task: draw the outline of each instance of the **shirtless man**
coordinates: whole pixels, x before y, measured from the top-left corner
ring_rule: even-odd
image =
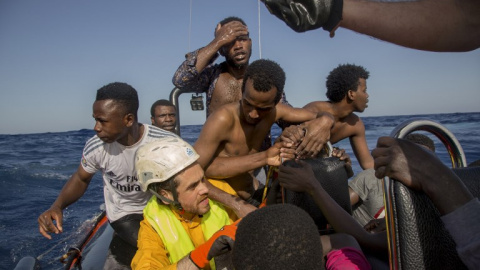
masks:
[[[368,98],[366,81],[369,76],[369,72],[362,67],[350,64],[339,65],[339,66],[331,71],[326,82],[327,91],[326,95],[330,101],[313,101],[303,107],[314,112],[327,112],[334,116],[335,120],[335,124],[331,132],[330,142],[333,144],[348,137],[354,153],[362,168],[367,169],[373,168],[373,159],[368,148],[365,135],[365,127],[361,119],[353,112],[363,112],[368,106]]]
[[[218,23],[216,27],[214,39],[206,46],[186,54],[186,59],[178,68],[173,77],[172,82],[176,87],[184,89],[192,90],[199,93],[206,92],[206,97],[207,117],[220,107],[225,104],[239,101],[242,96],[242,88],[243,78],[251,56],[252,44],[246,24],[241,18],[235,17],[227,17]],[[270,133],[267,133],[268,137],[265,138],[263,149],[266,149],[271,146]],[[219,54],[225,57],[225,61],[219,64],[213,64]],[[287,124],[282,121],[276,123],[283,129]],[[289,105],[283,92],[281,102]]]
[[[269,60],[257,60],[250,64],[246,71],[242,87],[243,98],[238,102],[225,105],[221,107],[207,119],[194,146],[200,157],[198,161],[205,170],[205,175],[210,179],[212,184],[229,193],[235,193],[244,199],[249,199],[258,186],[258,182],[252,174],[253,170],[266,165],[275,166],[281,165],[282,159],[294,158],[296,144],[279,141],[263,152],[260,148],[264,137],[268,134],[273,123],[280,119],[294,123],[303,123],[302,127],[307,131],[307,135],[301,144],[302,148],[312,149],[313,153],[318,153],[324,143],[328,141],[333,123],[333,117],[322,113],[316,113],[300,108],[295,108],[279,103],[282,94],[285,81],[285,73],[279,65]],[[288,137],[289,133],[283,136]]]

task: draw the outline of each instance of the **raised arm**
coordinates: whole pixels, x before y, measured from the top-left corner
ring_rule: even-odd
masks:
[[[217,26],[214,39],[204,47],[186,55],[186,59],[180,66],[175,73],[172,80],[173,84],[178,87],[187,87],[196,88],[198,92],[205,91],[204,88],[208,87],[208,83],[209,77],[213,75],[208,72],[204,73],[203,72],[208,65],[212,63],[217,57],[222,47],[234,41],[237,37],[248,35],[248,30],[246,26],[237,21],[232,21],[222,26],[218,25]],[[197,89],[201,87],[201,91]]]
[[[48,233],[53,233],[57,234],[63,232],[62,224],[63,222],[63,211],[66,207],[75,202],[84,194],[93,176],[94,175],[85,171],[80,164],[77,170],[65,184],[56,200],[48,210],[44,212],[38,217],[39,229],[40,233],[46,238],[51,239],[51,235]]]
[[[308,163],[298,160],[299,168],[288,167],[283,165],[279,167],[280,170],[278,179],[283,187],[293,191],[301,192],[305,192],[311,195],[315,202],[336,232],[346,233],[351,235],[358,241],[362,248],[366,248],[372,251],[381,252],[386,252],[388,247],[387,244],[387,237],[385,233],[372,234],[366,231],[357,221],[335,202],[316,179],[312,169]]]

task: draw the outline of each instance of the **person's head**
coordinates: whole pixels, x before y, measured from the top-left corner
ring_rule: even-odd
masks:
[[[153,125],[168,131],[175,132],[176,122],[176,116],[177,114],[175,106],[170,101],[163,99],[155,101],[151,107],[151,121],[152,125]]]
[[[209,202],[207,197],[208,193],[208,189],[205,183],[204,172],[200,165],[196,162],[199,156],[195,151],[193,147],[179,137],[166,137],[140,146],[135,155],[135,168],[141,189],[145,192],[149,191],[157,197],[157,201],[161,204],[170,204],[178,209],[194,215],[202,215],[206,213],[210,210]]]
[[[244,36],[239,36],[236,40],[228,44],[223,46],[219,51],[220,54],[225,57],[226,61],[229,65],[233,67],[240,68],[244,67],[248,65],[251,54],[252,47],[252,43],[250,38],[248,34]],[[216,37],[219,28],[227,24],[241,24],[246,27],[246,23],[240,18],[232,16],[224,19],[218,23],[214,33]]]
[[[433,152],[435,152],[435,146],[433,140],[431,140],[428,136],[418,133],[410,133],[412,134],[408,134],[405,138],[407,140],[415,143]]]
[[[137,114],[139,103],[137,92],[133,87],[125,83],[115,82],[104,86],[97,90],[96,99],[93,105],[93,116],[96,122],[94,129],[101,140],[108,143],[120,140],[126,137],[130,128],[137,123]]]
[[[323,251],[319,233],[313,219],[303,210],[291,204],[275,204],[273,205],[264,207],[250,213],[239,222],[232,257],[233,264],[236,269],[250,270],[259,269],[324,269],[322,257],[323,257]]]
[[[344,100],[354,105],[354,111],[363,112],[367,106],[368,100],[366,81],[369,76],[369,72],[364,67],[351,64],[344,64],[338,66],[329,73],[326,82],[326,86],[327,90],[326,95],[330,102],[334,103],[338,103]]]
[[[243,115],[248,124],[256,124],[268,114],[272,112],[280,100],[283,93],[286,78],[285,73],[281,67],[276,62],[269,60],[262,59],[252,62],[247,68],[244,77],[242,87],[242,95],[241,104]]]

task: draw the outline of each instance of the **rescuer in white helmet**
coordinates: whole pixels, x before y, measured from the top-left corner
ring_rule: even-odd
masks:
[[[135,156],[135,164],[138,180],[142,190],[153,194],[144,210],[144,219],[141,223],[138,238],[138,249],[131,263],[132,269],[149,268],[164,269],[215,269],[215,260],[211,259],[229,250],[235,238],[236,224],[230,225],[239,218],[229,209],[224,208],[220,203],[208,199],[208,189],[205,182],[204,171],[197,162],[199,156],[191,145],[179,138],[162,139],[145,145],[139,148]]]

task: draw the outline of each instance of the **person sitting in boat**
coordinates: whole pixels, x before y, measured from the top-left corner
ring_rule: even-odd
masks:
[[[177,113],[175,105],[171,102],[162,98],[161,100],[158,100],[152,104],[150,112],[151,112],[151,119],[152,125],[171,132],[176,133],[175,129],[176,127],[176,121]]]
[[[377,147],[371,152],[375,162],[375,176],[381,178],[387,176],[397,181],[412,189],[422,191],[430,198],[440,214],[445,227],[452,237],[456,244],[456,249],[460,258],[469,269],[477,269],[480,264],[480,227],[478,223],[480,219],[480,201],[472,195],[460,178],[449,168],[430,152],[407,140],[397,139],[389,137],[380,137],[377,142]]]
[[[380,178],[387,176],[401,182],[405,185],[414,189],[423,191],[430,197],[442,216],[445,226],[457,244],[457,250],[462,260],[470,269],[474,269],[480,262],[480,257],[476,255],[480,247],[480,230],[477,225],[480,214],[480,203],[477,198],[474,198],[456,174],[422,146],[407,140],[394,139],[389,137],[382,137],[378,139],[377,146],[372,152],[375,164],[375,177]],[[298,159],[296,167],[283,165],[279,166],[278,179],[282,187],[290,190],[309,194],[313,199],[335,231],[351,235],[355,238],[366,253],[370,254],[369,261],[376,262],[375,269],[388,269],[388,246],[387,231],[383,231],[370,233],[361,226],[341,207],[335,202],[316,179],[310,164]],[[462,220],[462,226],[458,226],[458,220]]]
[[[373,168],[373,159],[367,145],[365,133],[365,127],[361,119],[354,112],[363,112],[368,106],[368,97],[366,80],[369,78],[369,73],[364,67],[351,64],[344,64],[337,67],[331,71],[327,78],[326,83],[327,90],[326,95],[329,101],[316,101],[306,104],[304,108],[316,113],[321,112],[329,112],[335,119],[335,124],[331,131],[330,142],[334,144],[348,137],[354,153],[360,165],[364,169],[368,169]],[[302,140],[304,132],[301,127],[291,125],[288,129],[297,134],[297,139]]]
[[[50,208],[38,217],[39,231],[44,237],[51,239],[50,233],[57,234],[63,232],[63,210],[71,204],[77,201],[85,192],[94,174],[98,171],[102,171],[106,214],[111,225],[119,237],[136,248],[139,223],[143,218],[142,211],[148,200],[149,196],[141,191],[137,180],[133,162],[134,154],[138,147],[149,142],[165,137],[177,137],[172,133],[149,125],[138,123],[137,113],[139,105],[137,92],[133,87],[125,83],[115,82],[104,86],[97,90],[96,98],[93,104],[93,117],[95,121],[94,129],[97,134],[87,141],[83,150],[81,162],[77,170],[65,184],[57,198]]]
[[[206,121],[194,146],[200,157],[198,163],[205,169],[205,174],[213,185],[231,194],[237,195],[255,205],[261,200],[256,197],[252,198],[254,191],[259,190],[259,183],[252,172],[259,167],[280,165],[283,159],[290,159],[295,158],[296,145],[286,142],[279,141],[267,150],[262,151],[261,146],[263,139],[268,133],[274,122],[280,119],[294,123],[301,123],[307,134],[302,144],[308,145],[316,153],[320,152],[324,144],[328,141],[333,123],[332,115],[312,112],[301,108],[293,108],[279,102],[285,82],[285,74],[282,68],[276,63],[270,60],[263,59],[252,62],[247,68],[243,82],[242,89],[243,96],[239,102],[225,105],[216,110]],[[288,138],[288,133],[283,136]],[[261,195],[261,191],[256,193]]]
[[[359,224],[363,226],[367,226],[368,230],[380,230],[385,228],[384,226],[385,222],[383,218],[384,216],[384,191],[382,181],[375,177],[375,172],[373,168],[359,172],[348,184],[350,200],[352,207],[352,215]],[[406,139],[424,147],[430,151],[435,152],[435,146],[433,141],[428,136],[418,133],[407,134]]]
[[[252,49],[252,43],[246,23],[240,18],[232,16],[224,19],[217,24],[214,33],[214,38],[210,43],[203,47],[187,54],[185,59],[174,74],[172,81],[175,86],[182,89],[192,90],[198,93],[206,92],[206,114],[207,118],[215,111],[222,106],[229,103],[238,102],[242,96],[242,85],[245,72],[250,60]],[[260,181],[265,182],[266,176],[266,168],[259,168],[254,172],[256,176]],[[265,150],[272,146],[270,131],[266,136],[262,144],[262,150]],[[290,124],[280,120],[276,122],[282,130]],[[218,64],[214,63],[220,53],[226,60]],[[284,91],[279,102],[290,105],[286,99]]]
[[[132,269],[215,269],[215,262],[212,258],[231,248],[235,237],[236,225],[231,225],[238,217],[233,212],[216,201],[208,199],[208,189],[203,170],[197,161],[199,157],[194,148],[179,137],[162,139],[145,145],[139,148],[135,156],[135,166],[140,186],[145,195],[151,196],[144,210],[144,219],[140,224],[138,244],[138,249],[131,263]]]
[[[273,204],[259,209],[246,216],[239,222],[235,237],[234,248],[232,252],[232,261],[235,269],[314,269],[318,270],[325,269],[372,269],[356,240],[349,235],[340,233],[321,236],[315,223],[308,213],[296,206],[289,204]]]
[[[207,117],[219,108],[225,104],[239,101],[242,96],[242,84],[245,72],[250,60],[252,49],[252,43],[246,23],[240,18],[232,16],[224,19],[217,24],[214,33],[214,39],[206,46],[186,54],[185,59],[174,74],[172,81],[177,88],[193,90],[200,93],[205,92],[207,97],[206,102],[206,113]],[[214,63],[220,54],[226,60],[218,64]],[[281,102],[288,104],[285,98],[285,94],[282,93]]]

